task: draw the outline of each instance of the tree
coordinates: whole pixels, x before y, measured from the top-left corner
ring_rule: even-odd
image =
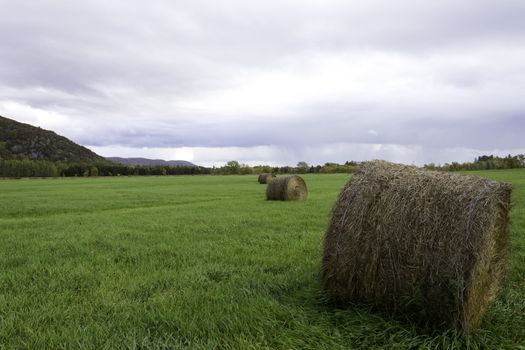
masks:
[[[232,160],[230,161],[228,161],[225,166],[225,170],[227,174],[239,174],[240,170],[240,165],[238,161]]]
[[[307,173],[309,170],[309,166],[306,162],[302,161],[301,161],[297,163],[297,172],[300,173]]]
[[[3,159],[9,159],[10,157],[9,151],[7,150],[6,143],[4,142],[0,142],[0,160]]]
[[[241,164],[240,166],[239,173],[243,175],[250,174],[254,173],[253,172],[252,168],[249,165],[245,164]]]

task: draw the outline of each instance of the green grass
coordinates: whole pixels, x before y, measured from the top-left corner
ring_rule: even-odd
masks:
[[[269,202],[264,200],[265,186],[257,184],[255,176],[150,177],[28,180],[0,180],[0,349],[33,348],[80,348],[93,349],[116,348],[145,349],[156,348],[207,349],[328,349],[373,348],[396,349],[419,348],[525,348],[525,170],[469,173],[509,182],[514,185],[508,281],[499,298],[490,310],[480,330],[468,337],[457,336],[451,331],[430,332],[418,325],[395,320],[375,313],[363,306],[338,309],[325,303],[317,285],[323,234],[331,207],[348,175],[305,175],[310,192],[306,202]]]

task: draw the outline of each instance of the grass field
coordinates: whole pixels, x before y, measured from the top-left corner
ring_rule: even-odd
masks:
[[[107,348],[256,349],[328,349],[373,348],[396,349],[419,348],[525,348],[525,170],[469,172],[514,184],[509,271],[505,287],[489,312],[480,330],[468,337],[458,337],[451,331],[432,332],[418,325],[388,318],[361,306],[338,309],[325,303],[317,287],[322,240],[330,209],[348,175],[304,175],[311,193],[306,202],[269,202],[264,200],[265,186],[257,184],[255,176],[136,177],[69,179],[0,180],[0,348],[101,349]]]

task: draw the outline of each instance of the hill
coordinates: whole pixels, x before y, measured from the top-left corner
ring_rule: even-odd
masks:
[[[154,166],[164,166],[195,167],[196,165],[190,162],[181,160],[172,160],[168,161],[160,159],[135,158],[109,157],[105,158],[112,162],[120,164],[129,165]]]
[[[65,137],[56,134],[55,132],[47,130],[0,116],[0,159],[24,159],[89,163],[109,163],[106,159],[98,155],[85,147],[77,144]]]

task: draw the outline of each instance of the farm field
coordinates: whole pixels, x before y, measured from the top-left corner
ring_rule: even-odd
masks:
[[[113,348],[146,349],[309,349],[506,348],[525,349],[525,169],[516,170],[467,172],[511,183],[514,187],[508,277],[500,296],[490,309],[480,330],[465,338],[448,331],[431,331],[420,325],[380,315],[363,306],[340,308],[327,304],[319,291],[318,280],[323,235],[331,207],[349,176],[344,174],[304,175],[309,191],[308,201],[299,202],[264,201],[265,186],[257,183],[257,176],[186,176],[0,180],[0,349],[35,348],[67,349],[74,348],[97,349]]]

